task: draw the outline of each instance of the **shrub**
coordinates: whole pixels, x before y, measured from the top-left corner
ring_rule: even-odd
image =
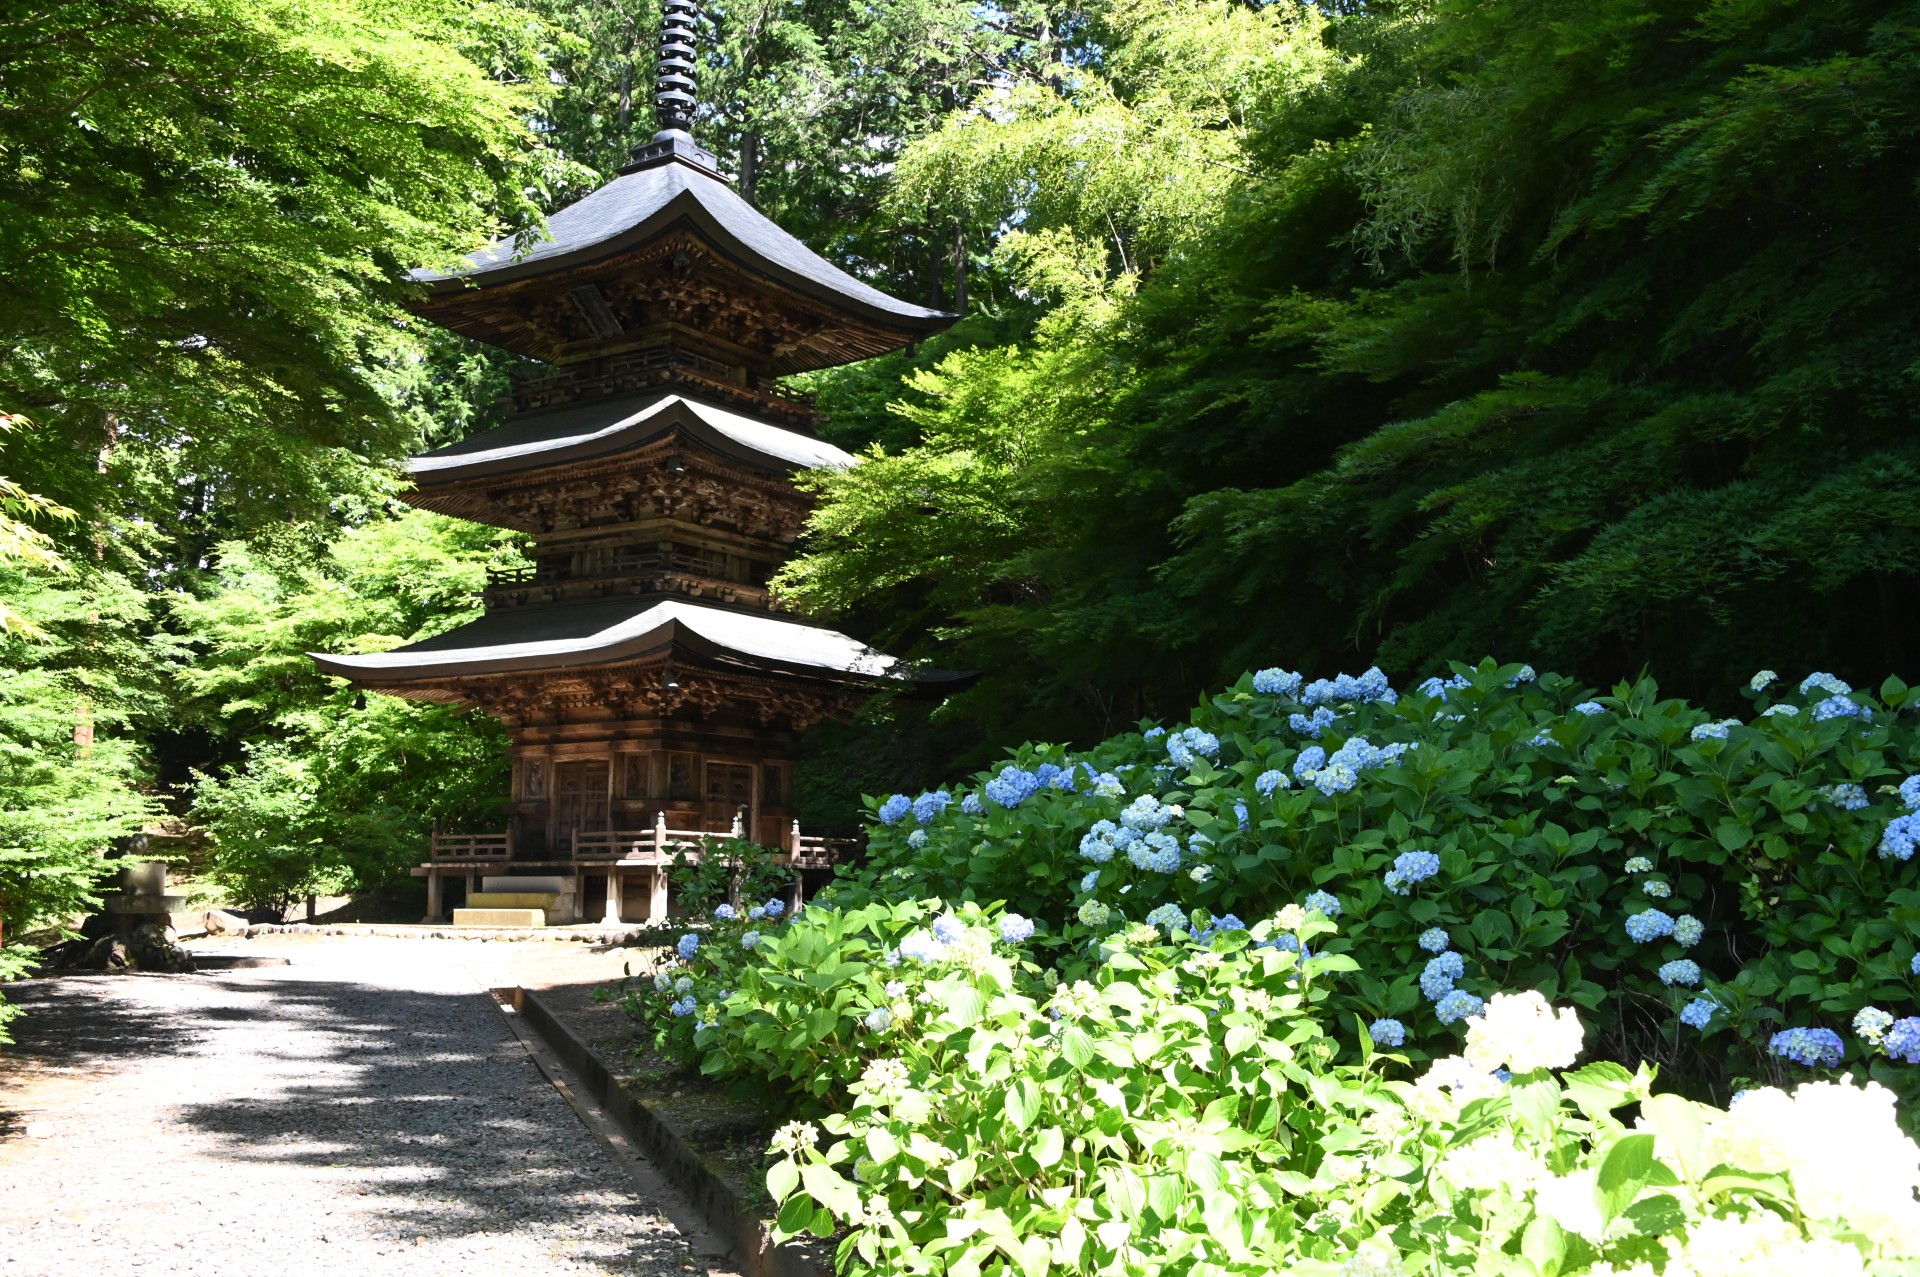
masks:
[[[999,902],[1052,924],[1069,966],[1074,947],[1143,918],[1260,916],[1288,903],[1316,903],[1342,922],[1330,951],[1350,955],[1359,969],[1332,994],[1339,1021],[1398,1020],[1412,1062],[1452,1053],[1475,1005],[1494,990],[1534,989],[1577,1008],[1600,1054],[1623,1061],[1653,1058],[1697,1093],[1725,1093],[1745,1079],[1780,1081],[1811,1059],[1779,1035],[1794,1028],[1843,1035],[1842,1056],[1908,1096],[1916,1090],[1902,1054],[1853,1018],[1911,1002],[1919,911],[1914,725],[1900,716],[1914,696],[1895,678],[1868,696],[1825,674],[1784,686],[1769,672],[1745,689],[1756,711],[1743,721],[1666,698],[1647,680],[1599,696],[1563,678],[1487,661],[1398,694],[1379,671],[1312,682],[1278,669],[1251,675],[1199,707],[1189,724],[1145,727],[1078,753],[1026,745],[1002,767],[950,792],[874,799],[870,863],[833,890],[850,905],[904,893]]]

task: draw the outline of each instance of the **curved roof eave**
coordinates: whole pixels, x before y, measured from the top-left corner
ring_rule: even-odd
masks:
[[[500,240],[468,256],[472,268],[455,274],[416,269],[411,278],[428,285],[436,296],[450,296],[469,286],[503,284],[601,260],[654,238],[684,219],[719,249],[745,266],[805,294],[895,327],[932,331],[950,324],[958,316],[896,299],[834,266],[758,211],[721,182],[683,164],[668,164],[626,174],[548,218],[549,238],[516,256],[511,239]]]

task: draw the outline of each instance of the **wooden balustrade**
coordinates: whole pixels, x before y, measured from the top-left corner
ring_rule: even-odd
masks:
[[[555,856],[550,863],[566,861],[579,864],[664,865],[673,863],[677,855],[696,863],[709,843],[744,837],[743,822],[737,818],[731,831],[687,830],[669,828],[663,812],[651,828],[640,830],[574,830],[571,855]],[[512,833],[452,834],[436,832],[432,833],[430,857],[433,862],[503,862],[512,859]],[[775,857],[775,862],[808,869],[826,869],[853,852],[857,840],[803,835],[796,820]]]
[[[506,861],[512,856],[511,832],[475,834],[451,834],[434,831],[431,836],[430,857],[431,861]]]

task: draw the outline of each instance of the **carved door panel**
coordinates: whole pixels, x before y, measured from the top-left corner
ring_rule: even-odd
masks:
[[[745,830],[752,832],[753,770],[750,765],[709,762],[706,767],[706,829],[723,832],[731,828],[735,816],[743,806],[747,808]]]
[[[608,828],[609,798],[609,764],[603,759],[559,762],[554,768],[553,827],[552,845],[557,849],[572,850],[572,833],[576,830],[604,830]]]

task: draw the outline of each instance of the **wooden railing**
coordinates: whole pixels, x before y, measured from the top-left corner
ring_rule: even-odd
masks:
[[[511,857],[511,832],[476,834],[450,834],[434,831],[431,836],[430,857],[433,861],[460,860],[504,861]]]

